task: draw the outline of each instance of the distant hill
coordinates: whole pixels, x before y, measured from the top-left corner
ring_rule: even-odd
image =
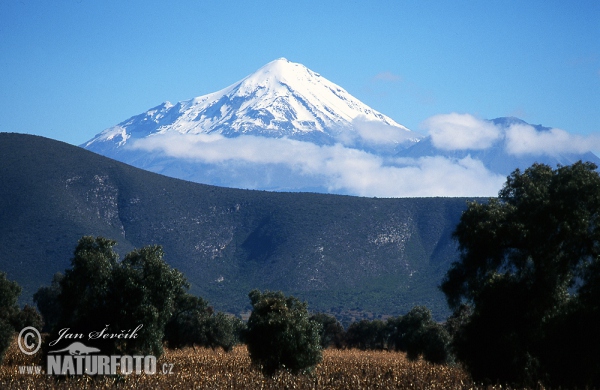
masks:
[[[457,259],[456,244],[449,238],[467,202],[460,198],[418,198],[382,199],[308,193],[278,193],[223,188],[178,180],[132,167],[66,143],[31,135],[0,133],[0,269],[24,288],[22,300],[27,302],[42,284],[49,284],[54,273],[68,268],[77,240],[83,235],[101,235],[118,241],[117,249],[122,255],[134,248],[150,244],[163,245],[168,263],[184,273],[192,285],[191,292],[203,296],[218,310],[240,313],[250,308],[247,294],[252,288],[281,290],[307,300],[312,310],[328,311],[349,317],[353,313],[402,314],[415,305],[428,305],[440,319],[449,313],[437,286],[451,262]]]

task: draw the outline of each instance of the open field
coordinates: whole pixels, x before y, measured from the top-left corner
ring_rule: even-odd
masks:
[[[109,376],[98,378],[83,376],[67,378],[59,378],[52,376],[19,373],[18,366],[36,364],[34,360],[21,353],[14,342],[0,367],[0,389],[106,389],[111,388],[134,389],[350,389],[469,389],[476,388],[464,371],[457,367],[435,366],[422,361],[409,362],[402,353],[379,351],[339,350],[329,349],[324,351],[323,360],[312,373],[296,376],[286,372],[281,372],[270,378],[266,378],[252,366],[245,346],[239,346],[229,353],[218,350],[188,348],[179,350],[166,350],[164,355],[157,361],[157,371],[162,371],[163,363],[167,369],[172,365],[172,374]]]

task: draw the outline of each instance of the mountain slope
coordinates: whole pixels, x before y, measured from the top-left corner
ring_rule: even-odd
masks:
[[[299,139],[325,145],[331,145],[343,139],[347,140],[356,122],[372,122],[394,128],[398,135],[397,144],[418,136],[390,118],[372,109],[350,95],[347,91],[300,64],[281,58],[267,64],[242,80],[220,91],[174,104],[166,102],[104,131],[83,145],[87,149],[108,155],[135,139],[157,134],[173,133],[186,134],[220,134],[230,138],[245,135]]]
[[[133,248],[155,243],[163,245],[168,263],[184,272],[192,286],[192,292],[206,298],[219,309],[238,313],[248,308],[247,293],[253,288],[282,290],[308,300],[312,309],[342,313],[353,309],[384,314],[403,313],[415,304],[429,305],[440,319],[448,312],[437,286],[442,276],[456,256],[456,246],[449,237],[465,205],[465,199],[440,198],[420,199],[378,199],[308,193],[275,193],[222,188],[181,181],[141,170],[64,143],[36,136],[0,133],[0,242],[3,249],[0,268],[24,287],[24,299],[28,300],[41,284],[49,284],[53,273],[67,269],[77,239],[83,235],[101,235],[118,241],[118,250],[122,255]]]

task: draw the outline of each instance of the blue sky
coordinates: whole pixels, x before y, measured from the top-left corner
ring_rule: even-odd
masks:
[[[339,85],[365,103],[411,129],[419,131],[423,122],[432,116],[457,112],[487,119],[503,116],[517,116],[531,123],[560,128],[577,135],[600,134],[600,1],[451,1],[175,1],[57,0],[53,1],[3,0],[0,4],[0,131],[41,135],[79,145],[104,129],[166,101],[175,102],[217,91],[245,77],[270,61],[282,56],[304,65]]]

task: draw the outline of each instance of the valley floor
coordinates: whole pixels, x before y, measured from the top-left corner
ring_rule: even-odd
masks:
[[[230,353],[201,348],[193,349],[167,350],[157,363],[157,373],[153,375],[108,376],[96,378],[85,376],[62,378],[40,374],[20,373],[19,367],[36,365],[35,361],[20,352],[15,341],[8,351],[0,370],[0,389],[110,389],[114,388],[129,389],[334,389],[477,389],[462,368],[432,365],[423,361],[409,362],[403,353],[380,351],[341,350],[329,349],[324,351],[323,360],[310,374],[294,375],[287,372],[280,372],[272,377],[266,377],[252,366],[245,346],[238,346]],[[508,387],[482,387],[488,389]],[[162,373],[163,367],[167,373]]]

